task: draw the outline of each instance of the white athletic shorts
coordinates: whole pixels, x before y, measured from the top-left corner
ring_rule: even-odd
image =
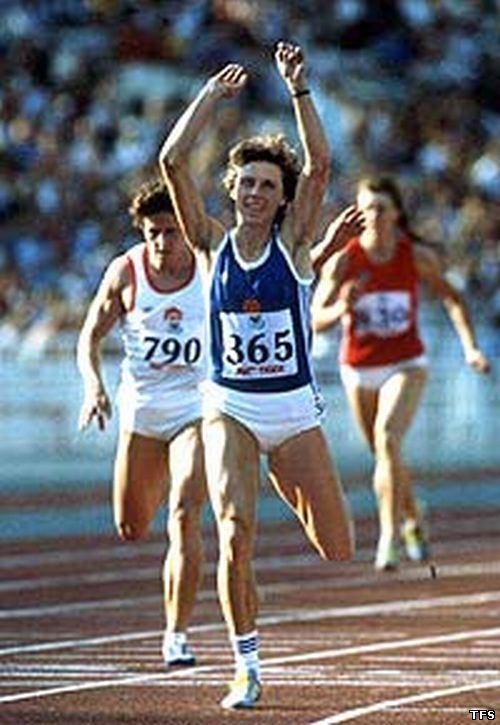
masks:
[[[428,368],[428,360],[426,355],[423,354],[416,357],[400,361],[396,363],[387,365],[377,366],[356,367],[344,364],[340,365],[340,376],[345,387],[360,387],[373,390],[379,390],[387,380],[399,371],[411,368]]]
[[[324,410],[324,403],[320,394],[310,385],[290,391],[273,393],[251,393],[238,391],[207,381],[203,387],[203,416],[209,418],[219,411],[236,420],[249,430],[256,439],[262,453],[266,453],[295,435],[320,425]]]
[[[119,389],[117,399],[120,422],[120,429],[129,432],[134,432],[149,437],[169,442],[185,427],[201,419],[202,415],[202,398],[199,389],[195,387],[180,391],[171,392],[162,396],[154,395],[138,397],[122,385]]]

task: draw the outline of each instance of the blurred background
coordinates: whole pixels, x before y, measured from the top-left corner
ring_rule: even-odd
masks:
[[[116,430],[78,434],[76,424],[82,389],[73,357],[78,329],[105,267],[114,256],[138,241],[126,215],[130,196],[137,184],[156,171],[157,152],[172,123],[206,78],[228,61],[243,63],[250,73],[248,88],[237,100],[223,106],[195,153],[195,164],[212,212],[226,214],[220,183],[227,147],[248,133],[283,130],[296,142],[290,103],[272,63],[272,45],[281,38],[299,42],[306,51],[311,87],[331,145],[333,174],[324,210],[323,224],[351,201],[358,176],[373,171],[393,174],[401,184],[416,230],[444,251],[450,279],[468,296],[483,350],[493,359],[494,374],[485,380],[465,368],[459,347],[440,306],[424,298],[422,322],[434,369],[424,403],[408,440],[408,453],[429,499],[442,506],[439,482],[449,477],[456,505],[472,505],[479,500],[500,507],[500,398],[498,378],[500,350],[500,184],[499,3],[494,0],[286,0],[24,0],[2,0],[0,7],[0,391],[0,537],[112,529],[107,500]],[[328,433],[355,506],[369,506],[369,461],[347,411],[336,369],[336,335],[316,341],[315,356],[329,407]],[[120,347],[116,333],[106,343],[105,368],[111,394],[116,384]],[[56,526],[51,505],[65,506],[69,507]]]

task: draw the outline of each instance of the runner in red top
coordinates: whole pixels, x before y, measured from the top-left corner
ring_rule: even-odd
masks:
[[[363,288],[354,312],[343,317],[344,332],[341,362],[353,366],[375,366],[391,364],[419,356],[425,351],[418,332],[418,275],[411,242],[407,236],[398,238],[392,257],[385,262],[379,263],[373,261],[359,239],[351,240],[346,249],[346,263],[345,279],[358,283]]]
[[[459,337],[467,363],[480,372],[489,372],[489,362],[478,348],[471,319],[462,296],[444,277],[439,259],[429,247],[412,240],[399,190],[390,178],[363,179],[358,185],[357,208],[363,215],[363,231],[330,257],[323,265],[313,304],[314,327],[316,331],[325,331],[341,319],[343,330],[340,360],[342,379],[352,411],[375,458],[374,485],[378,503],[380,532],[375,567],[380,570],[394,570],[399,564],[399,523],[407,554],[411,560],[424,561],[429,554],[409,473],[401,454],[403,439],[415,415],[427,379],[427,361],[418,328],[418,282],[424,280],[442,301]],[[336,242],[339,222],[337,218],[318,247],[334,252],[340,245]]]

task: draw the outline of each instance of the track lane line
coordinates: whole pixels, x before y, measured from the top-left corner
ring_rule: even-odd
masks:
[[[134,559],[138,556],[159,556],[166,551],[168,541],[163,539],[156,541],[146,540],[133,544],[116,543],[110,540],[97,549],[89,549],[87,544],[62,551],[55,549],[44,552],[23,552],[4,554],[0,561],[0,571],[22,567],[83,562],[109,560],[123,560]],[[487,537],[481,541],[491,545],[498,543],[497,527],[485,528],[489,523],[488,519],[494,518],[495,514],[485,511],[483,515],[465,519],[461,530],[464,535],[468,533],[466,551],[474,550],[477,544],[476,539],[478,530]],[[445,533],[454,530],[454,523],[438,522],[433,526],[433,531],[437,538],[436,545],[439,551],[456,550],[462,540],[443,541]],[[275,535],[272,531],[263,531],[258,538],[259,546],[274,545],[276,540]],[[294,527],[280,532],[280,542],[297,543],[297,534]],[[216,552],[216,536],[209,527],[204,533],[204,542]],[[373,553],[373,545],[362,547]]]
[[[153,567],[137,567],[123,571],[97,572],[78,575],[72,574],[23,578],[0,582],[0,592],[21,592],[33,590],[57,588],[62,586],[78,588],[86,584],[107,584],[141,580],[154,581],[155,577],[160,578],[161,565]],[[324,565],[315,554],[299,554],[279,556],[259,557],[255,559],[254,568],[258,571],[278,571],[283,569],[283,560],[286,560],[287,568],[300,568],[310,565]],[[456,564],[442,564],[435,562],[441,579],[444,573],[447,577],[466,575],[500,574],[500,560],[484,562],[476,562]],[[328,583],[329,588],[359,585],[376,582],[380,582],[380,574],[370,572],[361,576],[352,576],[336,579]],[[428,567],[424,562],[395,573],[391,580],[408,580],[421,579],[423,571],[428,572]],[[210,575],[216,572],[217,562],[208,562],[203,569],[203,574]]]
[[[333,618],[338,619],[374,615],[400,613],[409,611],[430,609],[434,607],[461,606],[490,603],[500,601],[500,591],[493,591],[464,595],[450,595],[423,599],[395,600],[365,604],[314,610],[310,612],[299,610],[284,611],[277,615],[265,615],[258,618],[259,626],[269,626],[291,622],[307,622]],[[40,643],[33,645],[24,645],[0,649],[0,658],[9,655],[32,653],[39,651],[47,651],[75,647],[84,647],[97,643],[102,644],[119,640],[158,637],[162,634],[161,629],[147,633],[137,633],[114,635],[88,639],[67,640],[51,643]],[[214,626],[218,628],[224,624],[218,625],[195,625],[189,628],[191,632],[213,631],[209,628]],[[298,585],[286,585],[291,589],[296,589]],[[275,585],[270,584],[269,588],[275,592]]]
[[[146,595],[141,597],[91,600],[70,603],[6,609],[0,610],[0,620],[17,620],[25,618],[45,618],[52,615],[69,615],[90,609],[96,610],[119,607],[134,607],[158,601],[158,595]],[[379,574],[363,574],[365,575],[333,578],[329,581],[321,580],[310,580],[301,582],[300,589],[316,588],[320,584],[328,589],[344,589],[352,587],[364,587],[381,582]],[[500,573],[500,561],[485,563],[439,565],[438,569],[441,581],[444,577],[453,577],[492,574]],[[428,569],[425,563],[400,572],[388,579],[390,583],[428,579]],[[259,585],[259,591],[265,596],[267,592],[273,593],[294,590],[299,585],[286,582]],[[279,557],[261,560],[256,568],[260,571],[272,571],[281,569],[283,564]],[[296,556],[287,560],[287,568],[301,568],[309,561],[309,557]],[[198,593],[198,602],[216,600],[216,591],[204,589]],[[316,557],[311,563],[317,563]],[[0,649],[0,657],[4,653]]]
[[[469,640],[481,637],[493,637],[500,636],[500,627],[471,630],[463,632],[453,632],[448,634],[414,638],[404,640],[373,643],[305,653],[294,655],[262,659],[261,666],[264,673],[266,666],[283,665],[300,662],[307,662],[322,659],[337,659],[344,656],[401,649],[416,648],[422,646]],[[208,665],[196,667],[170,673],[135,675],[128,678],[115,678],[98,682],[86,683],[19,693],[0,697],[0,703],[9,703],[23,700],[36,699],[62,694],[68,694],[85,690],[100,689],[144,682],[153,682],[196,674],[203,672],[211,672],[234,668],[234,663],[230,662],[226,664],[220,662],[214,665]],[[294,620],[289,615],[282,617],[261,618],[259,625],[266,623],[267,618],[274,624],[283,623],[287,621],[299,621],[297,615]],[[223,623],[214,625],[201,625],[204,631],[214,631],[226,628]],[[323,613],[319,612],[318,620],[325,618]],[[310,616],[307,621],[312,621]]]
[[[381,701],[367,706],[351,709],[326,718],[309,723],[309,725],[333,725],[356,719],[367,715],[397,707],[407,704],[422,702],[443,697],[449,697],[453,695],[493,688],[500,685],[500,678],[486,682],[440,689],[425,693],[421,693],[393,699]]]

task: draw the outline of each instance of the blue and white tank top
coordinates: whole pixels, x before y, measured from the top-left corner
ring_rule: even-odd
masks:
[[[126,255],[130,267],[133,291],[131,306],[122,319],[121,331],[125,354],[121,369],[123,386],[140,396],[146,393],[164,393],[200,384],[206,373],[206,327],[205,296],[200,272],[197,262],[193,259],[193,272],[189,281],[177,290],[166,292],[156,288],[148,272],[145,244],[138,244],[129,250]]]
[[[259,260],[245,262],[239,253],[232,232],[227,232],[213,264],[210,288],[210,367],[209,378],[218,384],[236,390],[250,392],[279,392],[293,390],[313,382],[313,377],[310,350],[312,338],[310,303],[312,279],[301,279],[294,268],[288,250],[275,232]]]

